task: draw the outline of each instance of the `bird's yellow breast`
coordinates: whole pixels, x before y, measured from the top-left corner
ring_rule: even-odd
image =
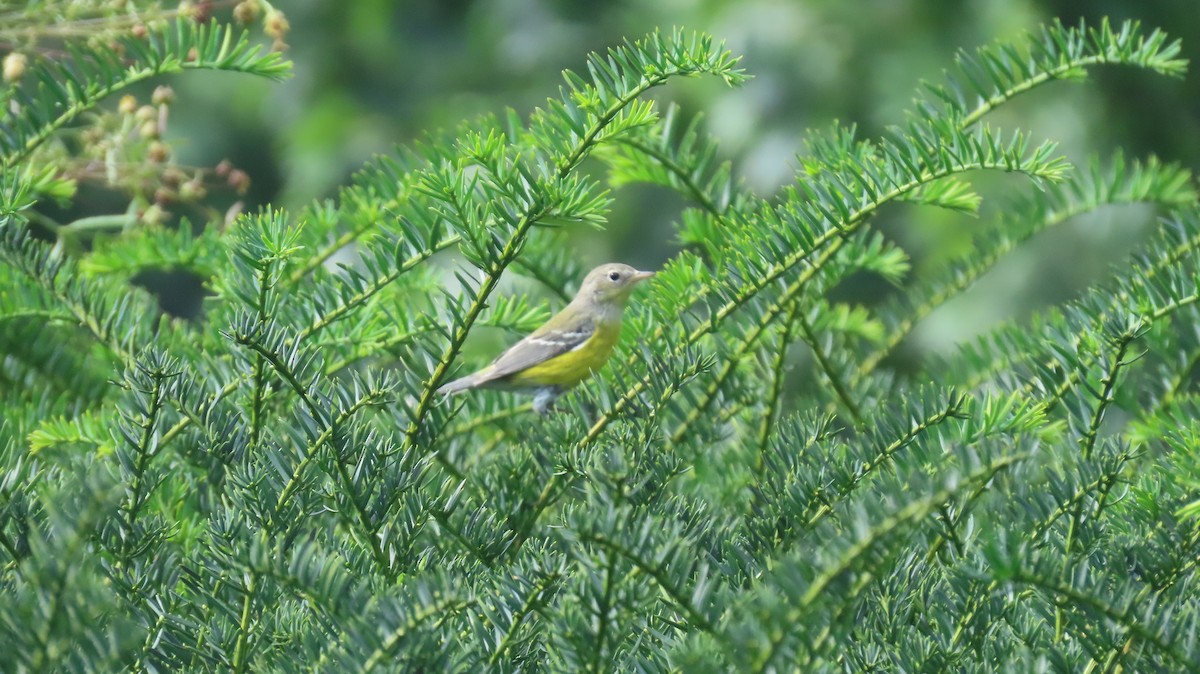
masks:
[[[595,332],[579,347],[514,374],[508,379],[508,383],[519,386],[559,386],[565,389],[575,385],[603,366],[610,356],[620,334],[620,322],[597,325]]]

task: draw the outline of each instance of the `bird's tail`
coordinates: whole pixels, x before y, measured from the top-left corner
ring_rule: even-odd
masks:
[[[462,392],[475,387],[478,384],[479,376],[478,372],[464,377],[460,378],[443,385],[435,393],[445,396],[452,395]]]

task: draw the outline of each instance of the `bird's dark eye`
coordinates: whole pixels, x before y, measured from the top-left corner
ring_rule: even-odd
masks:
[[[610,272],[608,276],[610,280],[615,282],[620,280],[621,276],[619,272],[614,271]]]

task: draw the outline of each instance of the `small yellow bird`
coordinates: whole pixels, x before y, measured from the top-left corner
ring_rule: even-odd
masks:
[[[522,339],[500,355],[488,366],[474,373],[446,384],[438,389],[438,394],[449,395],[475,388],[490,388],[526,391],[534,394],[534,410],[544,415],[559,396],[603,366],[610,356],[620,334],[623,312],[628,299],[637,284],[653,276],[654,272],[641,271],[624,264],[604,264],[588,273],[575,297],[566,307],[535,331]]]

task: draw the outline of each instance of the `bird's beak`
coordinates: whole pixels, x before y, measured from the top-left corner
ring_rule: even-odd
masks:
[[[632,279],[634,283],[638,283],[642,281],[646,280],[654,276],[656,272],[650,271],[638,271],[633,274]]]

